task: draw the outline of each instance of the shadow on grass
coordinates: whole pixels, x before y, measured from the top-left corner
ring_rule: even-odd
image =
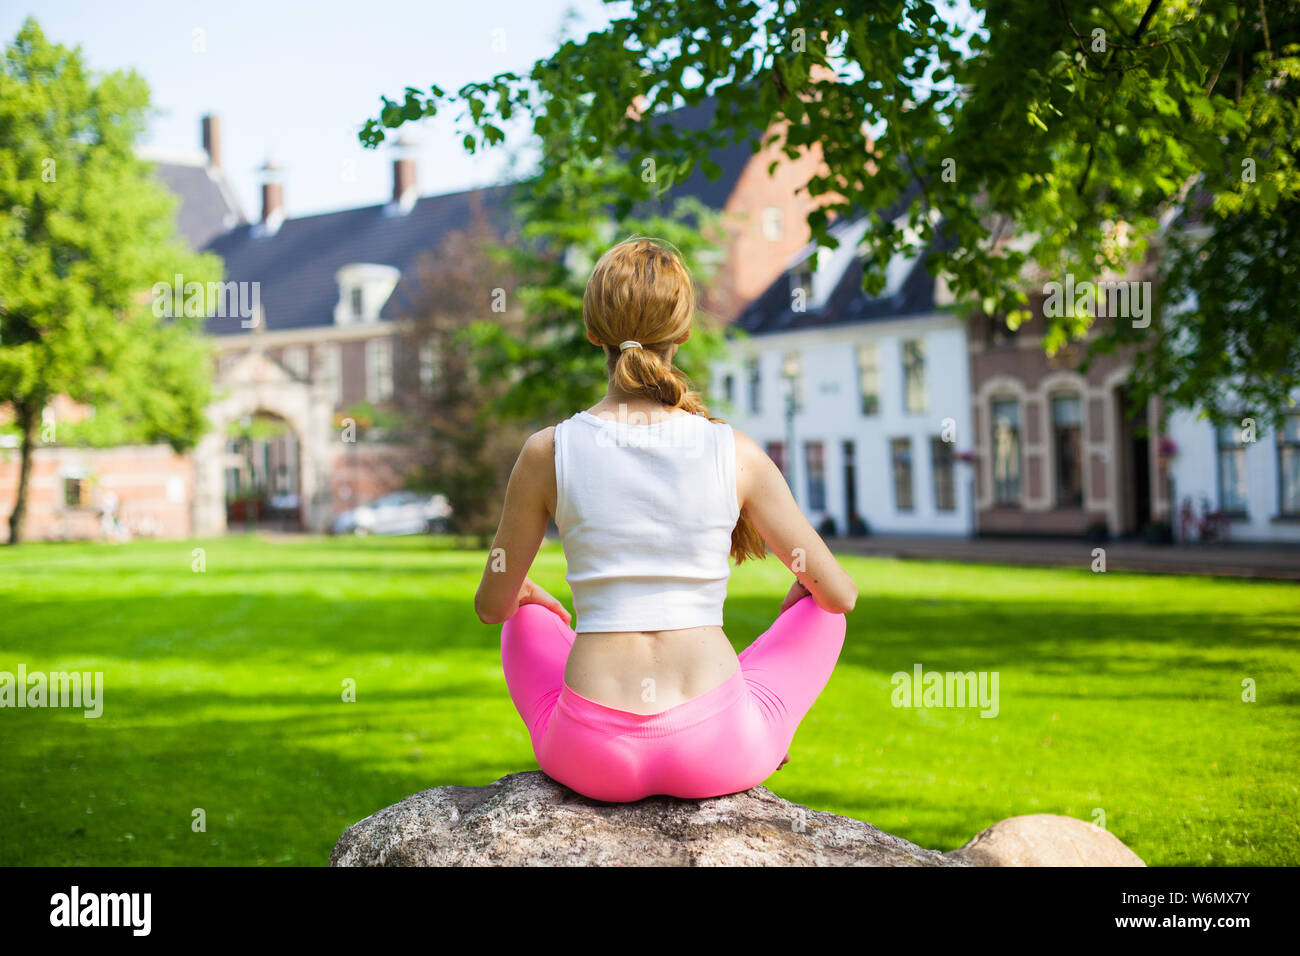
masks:
[[[0,727],[0,830],[23,838],[0,841],[0,863],[321,864],[344,827],[418,790],[447,784],[484,785],[508,772],[536,768],[524,729],[510,702],[499,667],[499,629],[478,622],[464,581],[476,581],[477,569],[365,564],[364,553],[462,554],[433,542],[366,541],[357,548],[319,548],[216,561],[205,577],[163,594],[164,573],[131,593],[114,590],[128,575],[96,579],[86,592],[44,593],[30,585],[5,591],[3,669],[42,669],[51,659],[106,672],[105,718],[90,721],[53,711],[10,711]],[[1190,699],[1188,677],[1231,683],[1245,673],[1263,674],[1296,649],[1293,620],[1278,616],[1211,613],[1000,597],[939,599],[866,596],[852,613],[838,671],[813,715],[848,722],[800,729],[807,746],[765,784],[793,800],[878,822],[898,817],[901,798],[928,846],[952,848],[1007,813],[1008,783],[960,779],[931,788],[923,781],[943,760],[944,727],[921,727],[927,747],[893,749],[863,765],[840,765],[840,759],[880,738],[881,699],[827,711],[839,688],[912,670],[1007,670],[1005,690],[1048,704],[1073,698],[1121,703],[1104,718],[1118,728],[1125,717]],[[777,617],[779,597],[734,596],[726,604],[727,634],[739,651]],[[1009,719],[1008,749],[1042,735]],[[1289,690],[1268,700],[1293,720],[1298,696]],[[269,584],[263,577],[280,566],[310,577]],[[339,682],[358,679],[358,703],[342,703]],[[1107,677],[1085,693],[1060,679]],[[384,583],[376,597],[357,592],[370,576]],[[1099,765],[1123,751],[1125,740],[1092,757]],[[207,831],[191,830],[193,809],[206,810]],[[162,547],[129,558],[152,568]],[[411,593],[427,578],[428,594]]]

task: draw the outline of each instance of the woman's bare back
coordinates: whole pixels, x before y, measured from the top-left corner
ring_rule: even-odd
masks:
[[[677,630],[628,632],[588,632],[578,634],[566,664],[564,680],[571,689],[582,696],[608,706],[640,714],[655,714],[701,695],[721,685],[739,669],[738,658],[720,626],[702,626]]]

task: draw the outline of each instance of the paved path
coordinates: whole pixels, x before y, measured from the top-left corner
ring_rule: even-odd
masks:
[[[1259,545],[1243,543],[1154,546],[1135,541],[1111,541],[1100,545],[1080,539],[1029,538],[950,538],[923,536],[875,535],[865,538],[827,538],[832,551],[910,559],[1025,565],[1091,567],[1094,548],[1105,547],[1106,570],[1116,570],[1293,580],[1300,581],[1300,545]]]

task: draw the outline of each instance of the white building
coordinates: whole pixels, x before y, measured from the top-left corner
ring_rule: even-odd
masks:
[[[973,447],[966,321],[939,310],[947,291],[929,276],[920,258],[900,258],[887,267],[886,288],[874,299],[861,291],[862,261],[854,254],[866,223],[860,220],[840,227],[840,246],[815,258],[805,249],[782,276],[738,317],[734,326],[748,335],[733,339],[731,356],[713,369],[713,392],[725,400],[718,413],[764,448],[786,475],[798,504],[816,528],[829,516],[836,534],[854,533],[854,512],[875,532],[969,536],[973,531],[973,475],[959,456]]]
[[[1300,407],[1284,417],[1279,428],[1270,429],[1245,414],[1236,423],[1218,428],[1192,411],[1177,411],[1169,416],[1167,433],[1177,446],[1170,463],[1175,535],[1181,535],[1180,513],[1188,502],[1198,519],[1204,510],[1219,511],[1228,519],[1228,540],[1268,542],[1300,542]],[[1299,392],[1293,398],[1300,401]]]

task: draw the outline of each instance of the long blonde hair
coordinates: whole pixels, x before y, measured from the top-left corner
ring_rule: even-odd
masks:
[[[587,332],[604,346],[613,385],[623,392],[649,397],[673,409],[682,409],[720,423],[724,420],[711,415],[685,374],[668,358],[670,346],[690,330],[697,304],[692,277],[674,248],[662,240],[633,236],[606,251],[595,265],[584,294],[583,314]],[[767,546],[743,509],[732,533],[730,555],[738,565],[747,558],[766,558]],[[635,340],[643,347],[619,350],[619,342]]]

